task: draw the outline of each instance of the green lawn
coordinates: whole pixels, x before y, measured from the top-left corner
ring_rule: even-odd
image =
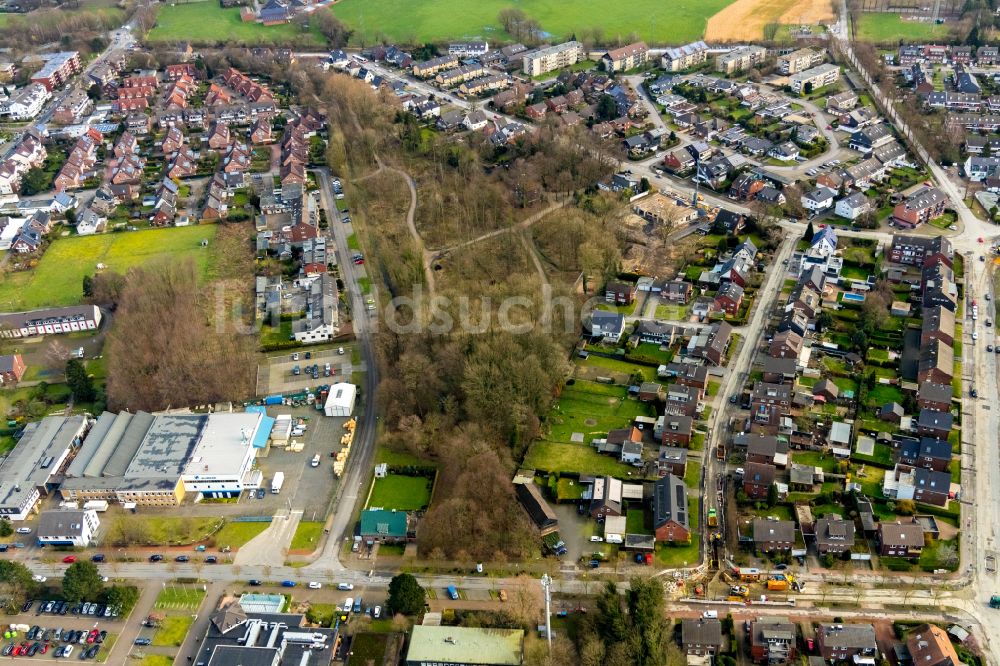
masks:
[[[218,547],[229,546],[234,548],[238,548],[242,546],[265,530],[271,524],[266,522],[227,522],[214,536],[215,542]]]
[[[384,660],[387,647],[388,635],[383,633],[373,633],[365,632],[356,634],[351,643],[351,660],[361,664],[381,664]]]
[[[138,662],[138,666],[172,666],[174,660],[173,657],[162,655],[147,655]]]
[[[626,520],[626,532],[632,534],[652,534],[652,531],[646,527],[645,520],[645,513],[642,508],[634,509],[630,508],[627,513]]]
[[[701,476],[701,470],[702,466],[700,463],[693,461],[689,461],[686,467],[686,472],[684,478],[685,483],[689,489],[696,490],[699,488]]]
[[[152,639],[152,645],[157,646],[164,646],[177,647],[181,646],[194,620],[193,616],[189,614],[181,615],[168,615],[162,620],[161,625],[156,631]]]
[[[626,397],[627,388],[577,380],[573,385],[565,387],[559,399],[545,419],[548,430],[542,437],[550,441],[571,442],[572,433],[584,433],[583,444],[589,448],[591,439],[605,436],[609,430],[628,426],[636,416],[655,416],[655,410],[651,405]]]
[[[348,237],[347,241],[349,249],[354,250],[360,250],[360,244],[357,235],[353,233]]]
[[[655,312],[655,318],[659,320],[686,320],[688,316],[688,311],[687,306],[675,305],[657,305]]]
[[[833,472],[836,468],[837,463],[832,455],[817,451],[795,451],[792,455],[792,459],[794,463],[816,467],[817,465],[827,472]]]
[[[201,587],[191,586],[189,587],[166,587],[161,590],[157,597],[154,607],[161,610],[173,610],[196,611],[205,595],[205,591]]]
[[[729,0],[682,0],[666,3],[655,0],[639,0],[629,6],[627,11],[609,11],[609,7],[598,0],[572,0],[561,2],[550,0],[523,0],[513,5],[507,0],[482,0],[472,3],[461,0],[428,0],[418,4],[397,0],[342,0],[332,8],[334,15],[355,30],[351,43],[372,42],[376,35],[385,40],[417,43],[476,38],[503,41],[510,39],[496,20],[501,9],[515,6],[540,24],[547,41],[557,43],[575,33],[577,37],[596,27],[602,31],[604,41],[619,39],[627,41],[633,32],[639,38],[655,44],[674,44],[685,43],[702,38],[708,18],[729,4]]]
[[[620,462],[612,456],[598,454],[594,448],[588,445],[547,441],[536,441],[531,446],[523,462],[523,466],[540,471],[557,472],[572,472],[599,475],[609,475],[625,479],[638,473],[635,468]]]
[[[623,360],[598,356],[592,354],[587,359],[580,362],[581,366],[599,368],[616,373],[622,373],[628,375],[635,373],[640,373],[645,381],[656,381],[656,368],[649,366],[639,365]]]
[[[946,24],[939,25],[929,22],[903,20],[899,15],[887,13],[866,13],[860,15],[856,21],[856,38],[865,41],[897,44],[901,41],[921,43],[946,38],[951,31],[950,26]]]
[[[180,545],[202,541],[216,532],[220,527],[221,519],[214,517],[143,517],[142,521],[146,524],[149,530],[151,544],[168,545]]]
[[[385,477],[376,479],[373,490],[367,506],[406,511],[415,511],[425,508],[429,503],[431,491],[431,479],[423,477],[390,474]]]
[[[164,5],[159,8],[156,26],[149,33],[147,39],[152,42],[170,42],[191,40],[195,42],[212,44],[224,41],[229,44],[243,43],[252,45],[269,44],[279,44],[301,46],[320,46],[326,42],[314,28],[304,32],[294,24],[266,26],[252,22],[245,23],[241,20],[239,8],[222,9],[217,2],[207,0],[203,2]]]
[[[217,231],[214,225],[146,230],[135,232],[111,233],[91,236],[59,238],[52,243],[34,270],[4,274],[0,281],[0,309],[7,311],[25,310],[48,306],[63,306],[78,303],[82,297],[82,281],[84,276],[95,274],[97,263],[103,263],[110,270],[124,274],[129,268],[160,259],[178,260],[186,256],[193,257],[205,278],[210,276],[215,259],[212,243]],[[209,239],[209,248],[201,248],[201,239]]]
[[[314,550],[321,535],[325,524],[323,521],[300,521],[290,544],[290,550]]]

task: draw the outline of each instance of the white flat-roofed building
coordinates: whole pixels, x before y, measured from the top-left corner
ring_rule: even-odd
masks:
[[[243,490],[245,476],[252,466],[257,453],[253,445],[264,416],[258,412],[246,413],[215,413],[208,416],[195,447],[182,472],[181,478],[186,492],[196,492],[205,497],[238,497]]]
[[[0,337],[18,338],[52,334],[94,330],[98,329],[102,318],[101,310],[96,305],[82,305],[7,314],[0,314]]]

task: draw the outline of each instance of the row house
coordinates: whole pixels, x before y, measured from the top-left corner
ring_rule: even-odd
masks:
[[[961,127],[971,131],[986,132],[996,132],[1000,127],[1000,114],[951,113],[947,118],[946,124],[952,127]]]
[[[952,92],[933,92],[927,95],[925,102],[930,108],[942,108],[949,111],[964,112],[974,112],[978,111],[982,108],[983,104],[982,96],[978,93]]]
[[[236,125],[248,125],[260,119],[271,119],[278,115],[278,109],[273,100],[211,108],[211,115],[216,121]]]
[[[166,80],[173,82],[185,77],[193,79],[200,79],[200,74],[195,64],[191,63],[181,63],[179,64],[167,65],[165,69]]]
[[[920,384],[927,381],[938,384],[950,384],[953,378],[954,368],[954,352],[952,347],[941,340],[935,340],[921,347],[919,355],[917,380]]]
[[[419,62],[412,64],[412,74],[419,78],[429,78],[435,75],[439,72],[454,68],[459,65],[459,60],[457,56],[451,54],[442,56]]]
[[[197,85],[194,79],[190,77],[184,76],[173,81],[166,89],[164,96],[164,107],[167,109],[185,109],[188,105],[188,99],[197,90]]]
[[[249,171],[251,164],[251,151],[245,144],[239,143],[234,143],[229,145],[223,156],[221,163],[221,171],[228,174],[237,173],[245,173]],[[296,184],[304,184],[304,173],[302,179]],[[288,179],[287,183],[292,185],[292,180]],[[283,179],[283,186],[287,182]]]
[[[184,144],[185,139],[182,130],[177,126],[171,126],[167,131],[161,144],[161,148],[164,155],[168,156],[172,155],[181,149]]]
[[[213,82],[205,96],[204,104],[209,107],[224,106],[231,106],[233,103],[233,98],[226,89]]]
[[[922,317],[920,342],[921,346],[927,346],[939,341],[953,347],[956,327],[955,312],[939,304],[924,308]]]
[[[951,444],[946,440],[929,437],[923,437],[918,439],[907,439],[900,446],[898,453],[898,462],[909,466],[920,467],[934,471],[943,472],[947,471],[952,461],[952,453]]]
[[[251,102],[270,101],[274,100],[273,94],[267,87],[252,80],[244,74],[235,68],[231,67],[221,76],[226,85],[243,96]]]
[[[31,168],[38,168],[42,166],[47,156],[47,152],[40,138],[32,132],[27,132],[21,136],[20,140],[9,145],[0,161],[0,195],[7,195],[19,193],[22,178]]]
[[[225,149],[231,144],[233,139],[230,128],[226,123],[216,122],[208,139],[208,144],[210,149],[220,151]]]
[[[938,305],[942,306],[954,312],[957,307],[958,297],[958,290],[955,280],[954,273],[949,263],[941,259],[933,259],[921,269],[921,305],[925,310]]]
[[[147,135],[151,130],[151,118],[147,114],[139,112],[134,112],[127,115],[124,122],[125,128],[136,135]]]
[[[759,463],[746,463],[743,480],[743,490],[746,495],[754,500],[765,499],[775,481],[776,475],[776,469],[773,464]]]
[[[198,155],[188,146],[184,145],[177,152],[173,154],[166,167],[165,176],[170,179],[177,180],[190,177],[196,175]]]
[[[941,412],[946,413],[950,410],[953,400],[953,390],[951,384],[941,384],[928,381],[919,384],[917,396],[917,404],[920,409],[932,412]]]
[[[882,492],[887,498],[899,500],[909,499],[914,501],[937,506],[946,506],[950,498],[951,478],[950,473],[932,471],[927,469],[900,464],[896,464],[893,470],[886,470],[883,482]]]
[[[228,218],[230,193],[224,178],[222,174],[216,173],[209,186],[205,204],[200,219],[217,220]]]
[[[470,65],[464,65],[443,71],[437,74],[434,79],[437,84],[443,87],[452,87],[467,80],[486,75],[488,71],[481,65],[475,63]]]
[[[176,211],[178,194],[178,187],[177,183],[165,177],[157,189],[153,213],[150,219],[151,225],[160,227],[169,225],[173,223],[176,215]]]
[[[97,161],[97,149],[103,140],[103,136],[96,130],[92,128],[80,137],[77,141],[54,181],[54,188],[58,191],[64,191],[68,189],[78,189],[83,187],[84,181],[93,175],[95,165]]]
[[[504,74],[489,74],[462,83],[459,87],[459,93],[466,96],[475,96],[487,94],[493,91],[502,90],[508,87],[512,84],[513,80],[511,76]]]

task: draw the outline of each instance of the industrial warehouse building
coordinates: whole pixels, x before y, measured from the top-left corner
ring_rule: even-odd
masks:
[[[58,485],[58,475],[73,451],[80,443],[91,423],[85,416],[49,416],[40,421],[28,424],[17,444],[0,466],[0,515],[14,521],[25,520],[35,508],[40,498],[49,495]]]
[[[147,506],[171,506],[179,504],[187,493],[196,493],[206,497],[237,497],[244,489],[257,488],[262,475],[252,467],[257,450],[265,444],[270,430],[260,412],[156,415],[141,411],[136,413],[102,414],[83,443],[77,456],[67,468],[59,491],[64,499],[77,501],[104,500]]]
[[[324,412],[326,416],[331,416],[350,417],[354,410],[356,399],[357,388],[353,384],[347,383],[337,383],[330,387],[328,396],[324,406]]]
[[[100,524],[96,510],[63,510],[46,511],[41,513],[36,533],[38,543],[47,545],[60,546],[86,547],[91,546]]]

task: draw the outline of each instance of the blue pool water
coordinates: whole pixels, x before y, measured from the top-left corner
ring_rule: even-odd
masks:
[[[861,302],[865,302],[865,295],[852,292],[845,292],[843,295],[842,300],[846,301]]]

